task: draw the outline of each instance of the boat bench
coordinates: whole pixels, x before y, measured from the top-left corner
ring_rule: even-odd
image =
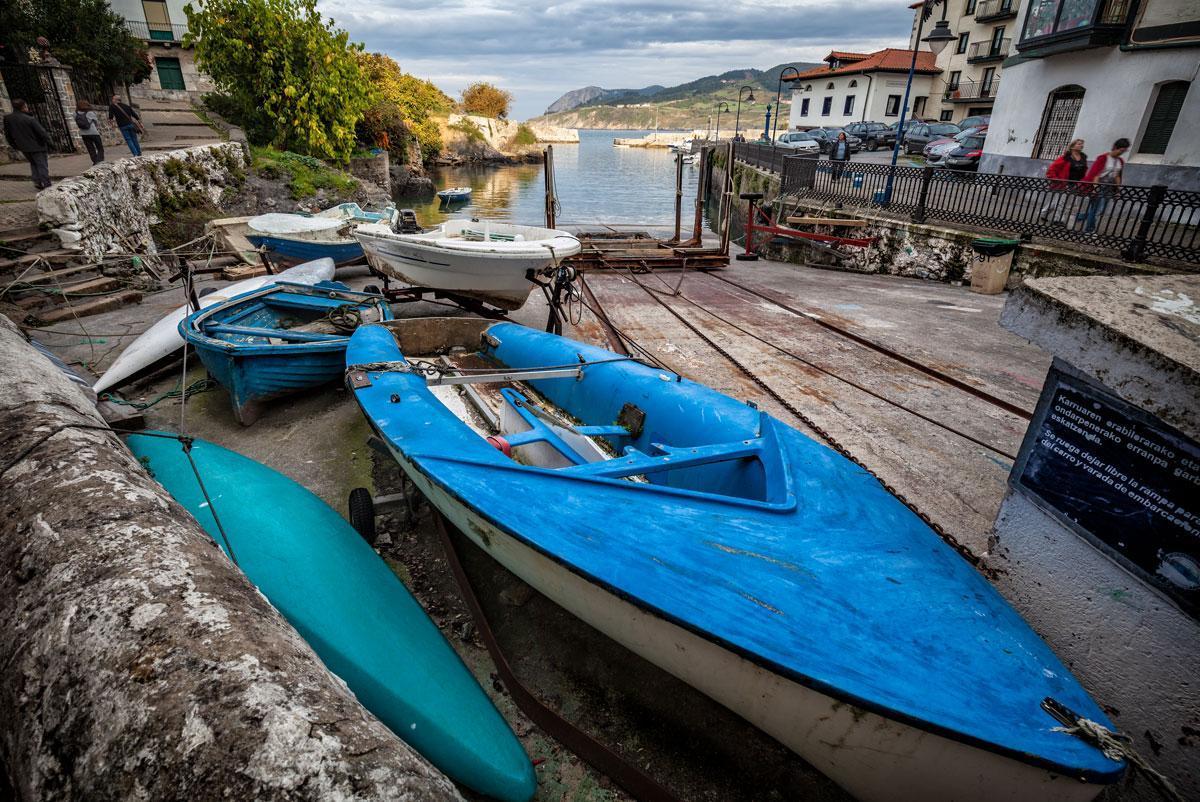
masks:
[[[531,428],[527,431],[504,436],[510,448],[541,442],[548,444],[574,465],[556,470],[573,476],[607,478],[623,478],[747,458],[761,458],[765,443],[762,436],[725,443],[679,447],[658,443],[651,444],[661,454],[651,455],[626,445],[623,456],[594,462],[588,461],[554,431],[520,393],[510,388],[502,388],[501,396]],[[618,425],[596,425],[574,426],[555,424],[572,433],[587,437],[628,438],[632,435],[626,427]]]

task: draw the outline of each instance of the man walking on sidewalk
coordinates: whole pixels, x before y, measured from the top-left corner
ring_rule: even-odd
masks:
[[[48,152],[51,142],[49,135],[37,119],[30,113],[28,105],[23,99],[13,99],[12,103],[14,111],[4,117],[3,124],[5,139],[11,147],[23,153],[30,163],[32,178],[37,189],[41,190],[52,186],[48,166]]]
[[[108,119],[115,122],[122,134],[132,155],[141,156],[141,149],[138,139],[138,134],[143,129],[140,120],[140,115],[131,106],[120,101],[119,96],[113,94],[108,110]]]

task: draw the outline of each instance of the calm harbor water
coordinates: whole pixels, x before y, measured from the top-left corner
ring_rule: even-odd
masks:
[[[580,144],[554,144],[555,179],[560,204],[559,225],[604,224],[616,226],[667,227],[673,225],[675,155],[666,149],[614,147],[613,138],[642,137],[650,131],[584,130],[580,130]],[[474,189],[469,203],[440,206],[437,198],[396,198],[398,205],[416,210],[419,223],[429,227],[452,217],[467,216],[542,226],[544,219],[544,181],[542,164],[529,165],[450,167],[433,168],[431,175],[438,189],[468,185]],[[699,171],[694,165],[684,165],[683,230],[691,231]]]

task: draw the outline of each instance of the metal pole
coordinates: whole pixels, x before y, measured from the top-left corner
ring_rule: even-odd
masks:
[[[698,164],[700,171],[700,179],[697,186],[695,205],[692,244],[698,247],[702,241],[702,222],[704,199],[707,188],[707,183],[705,179],[705,175],[708,164],[708,158],[711,148],[706,147],[701,150]]]
[[[763,135],[764,139],[768,139],[770,144],[773,146],[774,142],[769,136],[771,124],[771,120],[772,108],[771,104],[768,104],[766,110],[766,117],[764,127],[764,133]]]
[[[676,154],[676,176],[675,197],[674,236],[671,242],[676,243],[680,242],[681,230],[682,191],[683,175],[683,154],[680,152]]]
[[[893,189],[895,170],[897,164],[900,146],[905,133],[904,125],[918,53],[920,47],[926,8],[931,8],[939,0],[924,0],[919,17],[910,67],[908,72],[905,91],[900,112],[900,118],[890,164],[891,168],[887,178],[882,205],[886,206],[890,204]]]
[[[545,222],[547,228],[554,229],[556,224],[556,199],[554,191],[554,173],[553,150],[552,145],[547,145],[544,152],[545,204]]]
[[[777,93],[775,105],[775,120],[772,127],[770,140],[773,145],[776,140],[776,136],[780,105],[780,100],[782,84],[782,78],[783,72],[782,70],[777,85]]]
[[[742,103],[742,98],[740,92],[739,94],[735,124],[735,140],[740,133],[740,107]]]

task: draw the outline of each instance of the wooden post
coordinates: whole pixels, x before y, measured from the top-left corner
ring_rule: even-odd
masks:
[[[17,799],[137,798],[194,800],[331,798],[432,800],[461,799],[454,786],[362,707],[283,618],[222,553],[202,528],[170,497],[112,433],[75,427],[106,425],[82,390],[28,343],[8,319],[0,315],[0,405],[7,413],[0,439],[0,566],[0,656],[0,758]]]
[[[692,238],[690,242],[694,247],[698,247],[702,243],[703,225],[703,217],[705,194],[707,187],[706,174],[709,163],[709,155],[712,149],[706,146],[701,149],[699,156],[698,165],[700,176],[697,186],[697,192],[695,204]]]
[[[544,154],[545,208],[545,224],[547,228],[552,229],[556,228],[556,212],[557,200],[555,192],[554,171],[553,146],[547,144]]]
[[[674,235],[671,241],[675,245],[680,242],[681,234],[682,187],[683,177],[683,156],[682,152],[676,152],[676,172],[675,195],[674,220]]]

